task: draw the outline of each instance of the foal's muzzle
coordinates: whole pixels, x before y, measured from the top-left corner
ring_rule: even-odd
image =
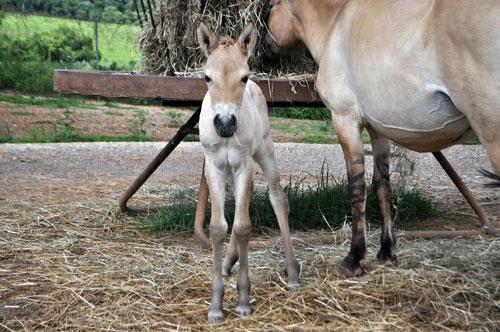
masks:
[[[214,118],[214,126],[216,131],[219,136],[224,137],[229,137],[233,136],[237,128],[237,121],[235,115],[221,116],[218,113]]]

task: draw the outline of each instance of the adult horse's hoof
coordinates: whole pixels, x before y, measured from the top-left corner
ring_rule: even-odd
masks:
[[[397,257],[395,254],[389,253],[386,252],[381,249],[377,254],[377,260],[378,260],[380,264],[391,263],[394,265],[397,265],[398,263]]]
[[[356,277],[362,275],[363,272],[361,266],[358,261],[356,264],[348,255],[348,257],[344,258],[340,264],[339,263],[338,270],[339,274],[345,277]]]
[[[208,322],[211,324],[222,322],[224,318],[224,315],[222,311],[220,310],[209,310],[208,315]]]
[[[246,317],[250,315],[251,313],[251,309],[249,304],[247,305],[243,305],[239,304],[235,307],[235,311],[238,316],[242,317]]]

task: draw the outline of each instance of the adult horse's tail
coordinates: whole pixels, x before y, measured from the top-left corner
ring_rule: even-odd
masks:
[[[496,174],[491,172],[484,169],[481,169],[479,170],[482,175],[494,181],[492,182],[486,183],[485,186],[488,187],[500,187],[500,176],[496,175]]]

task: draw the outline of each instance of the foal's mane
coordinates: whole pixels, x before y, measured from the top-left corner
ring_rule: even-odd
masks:
[[[235,40],[228,36],[221,36],[220,38],[219,36],[217,41],[212,47],[209,51],[210,53],[220,48],[221,49],[226,49],[234,45],[235,45]]]

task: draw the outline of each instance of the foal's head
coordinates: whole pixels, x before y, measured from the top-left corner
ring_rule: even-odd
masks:
[[[240,35],[236,41],[228,37],[223,37],[219,38],[202,22],[197,31],[198,40],[201,47],[205,52],[207,56],[207,60],[205,68],[205,78],[211,99],[211,103],[214,126],[218,135],[224,137],[231,137],[235,132],[237,127],[239,114],[244,92],[249,74],[249,67],[247,62],[255,46],[257,37],[257,32],[253,24],[248,24]]]

